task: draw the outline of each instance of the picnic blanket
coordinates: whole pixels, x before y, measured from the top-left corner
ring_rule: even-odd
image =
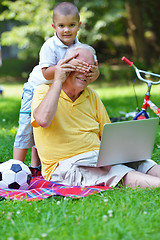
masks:
[[[110,187],[102,186],[89,186],[84,187],[76,186],[68,186],[60,184],[59,184],[49,181],[44,180],[42,176],[37,176],[39,177],[34,177],[32,178],[28,189],[26,190],[5,189],[0,189],[0,195],[1,199],[6,199],[19,200],[21,201],[25,199],[27,201],[36,200],[36,201],[45,199],[46,198],[53,196],[59,196],[70,197],[76,199],[90,195],[92,195],[110,189]]]

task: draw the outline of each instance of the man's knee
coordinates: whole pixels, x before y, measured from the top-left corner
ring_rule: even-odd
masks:
[[[135,171],[134,170],[129,172],[122,178],[121,183],[123,184],[121,185],[127,186],[131,186],[133,184],[134,180],[134,175]]]
[[[148,170],[147,173],[148,174],[153,176],[158,177],[160,178],[160,165],[157,164],[155,165]]]
[[[149,188],[160,187],[160,178],[158,177],[153,176],[146,174],[144,174],[140,172],[135,171],[131,171],[129,172],[123,177],[122,182],[124,186],[132,187],[134,188],[138,187],[145,188]]]

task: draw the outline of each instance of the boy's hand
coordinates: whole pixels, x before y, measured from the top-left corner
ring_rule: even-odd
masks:
[[[85,62],[75,58],[74,58],[68,62],[73,65],[76,69],[76,71],[78,71],[84,73],[89,72],[90,68],[89,64],[88,64]]]
[[[90,71],[86,73],[87,79],[91,81],[89,82],[91,82],[95,81],[98,77],[99,76],[98,61],[95,61],[95,65],[90,65]]]

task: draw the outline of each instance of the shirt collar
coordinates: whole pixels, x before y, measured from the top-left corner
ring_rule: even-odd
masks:
[[[63,43],[58,37],[56,33],[55,33],[54,37],[55,35],[55,41],[56,45],[62,48],[68,48],[68,46],[64,44]],[[80,43],[77,37],[76,37],[74,41],[74,44],[79,43]]]
[[[82,93],[76,100],[76,101],[73,102],[67,95],[63,90],[62,88],[61,92],[60,97],[68,101],[69,103],[70,101],[73,105],[77,105],[81,103],[86,100],[86,99],[89,95],[88,88],[87,86]]]

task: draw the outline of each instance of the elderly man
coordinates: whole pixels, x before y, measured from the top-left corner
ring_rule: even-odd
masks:
[[[94,49],[87,45],[83,44],[76,44],[68,49],[64,60],[61,60],[56,67],[54,79],[52,85],[42,85],[36,89],[32,104],[32,125],[34,128],[34,133],[35,141],[42,164],[42,174],[44,178],[58,183],[70,185],[94,185],[103,184],[109,186],[115,186],[120,182],[125,185],[133,187],[141,186],[142,187],[160,187],[160,167],[154,161],[150,160],[145,161],[134,164],[130,163],[130,166],[123,164],[98,168],[82,167],[72,164],[83,158],[95,158],[98,154],[103,125],[110,122],[108,115],[101,101],[96,92],[88,87],[90,81],[85,72],[79,72],[71,63],[75,58],[83,61],[88,64],[88,70],[91,71],[95,63],[94,57],[95,53]]]

